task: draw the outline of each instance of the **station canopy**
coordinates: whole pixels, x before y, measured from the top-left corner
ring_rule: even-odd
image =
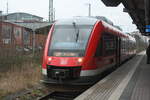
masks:
[[[150,36],[150,31],[149,27],[147,30],[147,26],[149,26],[150,24],[150,0],[100,0],[107,6],[115,7],[117,6],[121,3],[123,4],[125,8],[124,9],[123,11],[128,13],[131,17],[133,19],[133,23],[136,24],[137,28],[139,29],[142,34],[143,35]]]

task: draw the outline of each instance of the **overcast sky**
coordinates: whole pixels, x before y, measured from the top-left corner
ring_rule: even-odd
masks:
[[[88,7],[87,3],[91,3],[92,7],[92,15],[95,16],[104,16],[108,18],[114,22],[114,24],[121,26],[122,29],[123,27],[123,31],[127,32],[131,32],[136,30],[136,26],[132,24],[132,20],[128,14],[123,12],[123,6],[122,4],[117,7],[107,7],[100,1],[102,0],[53,0],[54,2],[54,7],[56,11],[55,15],[56,17],[56,19],[67,18],[74,16],[87,16],[88,14]],[[8,1],[8,5],[9,13],[18,12],[24,12],[32,14],[39,16],[44,17],[44,19],[48,19],[48,18],[49,0],[4,0],[0,0],[0,10],[2,10],[5,14],[7,10],[7,1]]]

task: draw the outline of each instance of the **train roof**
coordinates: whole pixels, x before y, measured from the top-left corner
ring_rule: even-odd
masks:
[[[113,22],[109,19],[103,16],[94,16],[94,18],[96,18],[100,20],[104,21],[109,24],[113,26],[114,26]]]
[[[99,20],[95,18],[85,17],[72,17],[74,18],[64,19],[56,21],[55,25],[69,25],[75,22],[77,25],[93,25]]]
[[[74,23],[76,23],[78,25],[95,25],[97,21],[101,21],[101,22],[103,26],[108,32],[112,32],[117,35],[127,37],[127,34],[122,33],[122,31],[118,29],[118,28],[111,24],[99,18],[93,17],[75,17],[71,18],[58,20],[55,22],[55,25],[70,25]]]

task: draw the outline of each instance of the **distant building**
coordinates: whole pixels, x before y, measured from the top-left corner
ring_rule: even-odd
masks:
[[[22,46],[26,45],[31,46],[32,44],[32,37],[31,39],[32,35],[31,37],[32,30],[27,28],[23,27],[13,24],[6,22],[1,22],[0,25],[1,28],[0,33],[1,38],[0,40],[0,44],[3,45],[13,45],[22,47]]]
[[[10,46],[14,46],[26,48],[30,47],[33,48],[39,48],[44,47],[44,44],[48,33],[52,24],[53,23],[45,22],[44,23],[43,18],[38,16],[26,13],[12,13],[5,15],[1,14],[0,17],[0,46],[3,45]]]
[[[51,26],[51,24],[49,23],[45,24],[47,23],[28,23],[30,24],[24,23],[16,23],[6,22],[2,21],[1,23],[0,21],[0,46],[3,45],[8,45],[20,47],[31,47],[32,49],[33,45],[33,41],[35,43],[35,47],[37,48],[39,47],[43,47],[48,33]],[[33,34],[35,34],[35,38],[34,36]],[[35,33],[32,32],[34,31]],[[31,29],[30,27],[31,25]]]
[[[148,46],[148,37],[147,36],[143,36],[139,31],[135,31],[131,33],[130,33],[136,40],[136,44],[137,50],[142,51],[140,50]]]
[[[3,17],[3,20],[7,21],[5,20],[10,21],[24,22],[42,22],[43,20],[43,18],[38,16],[27,13],[19,12],[15,13],[10,13],[5,15],[1,15],[1,17]],[[1,14],[2,14],[2,13],[1,12]]]

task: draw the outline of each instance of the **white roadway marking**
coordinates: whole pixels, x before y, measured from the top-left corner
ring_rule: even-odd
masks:
[[[136,69],[143,58],[145,56],[141,56],[137,63],[136,64],[128,74],[122,81],[119,85],[111,95],[108,100],[119,100],[120,97],[128,83],[132,77]],[[140,53],[140,54],[144,54],[142,53],[144,52]]]

